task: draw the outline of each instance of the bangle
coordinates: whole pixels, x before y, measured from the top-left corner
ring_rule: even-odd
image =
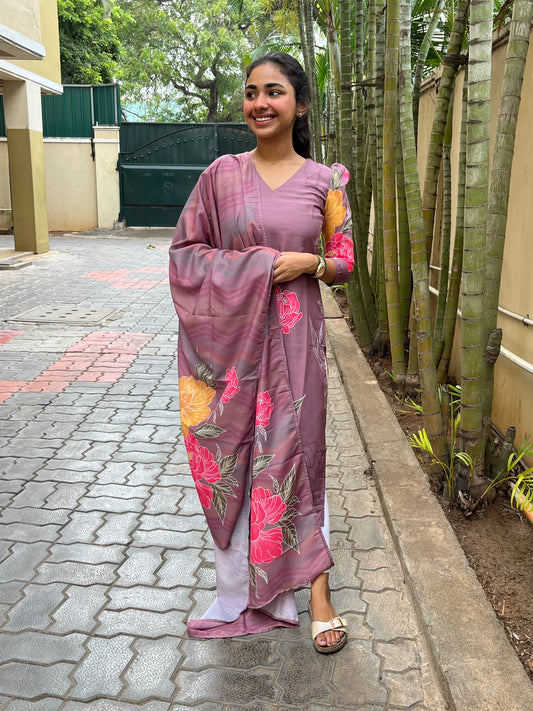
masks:
[[[313,277],[317,279],[319,278],[326,272],[327,268],[327,263],[325,258],[321,255],[317,255],[318,262],[316,271],[313,275]]]

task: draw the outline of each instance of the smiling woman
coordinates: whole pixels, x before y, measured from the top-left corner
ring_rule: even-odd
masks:
[[[343,166],[327,167],[310,160],[310,133],[308,124],[309,88],[306,76],[298,62],[286,54],[268,54],[248,66],[244,100],[244,118],[257,138],[257,147],[251,152],[220,157],[203,173],[179,220],[171,249],[170,279],[173,299],[180,320],[178,358],[183,433],[194,480],[215,545],[217,597],[202,619],[188,621],[191,637],[229,637],[300,624],[293,591],[311,583],[312,634],[317,652],[335,653],[346,643],[346,626],[331,604],[327,570],[332,566],[325,485],[325,425],[327,382],[324,319],[318,282],[344,283],[353,267],[350,212],[344,188],[349,176]],[[319,235],[325,236],[325,255],[319,254]]]

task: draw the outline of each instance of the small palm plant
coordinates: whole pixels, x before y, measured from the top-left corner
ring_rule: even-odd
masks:
[[[456,494],[456,475],[457,471],[456,462],[457,460],[467,467],[469,472],[469,485],[473,478],[474,471],[472,458],[465,452],[456,452],[457,434],[460,422],[460,414],[457,414],[452,420],[450,436],[450,460],[447,462],[441,460],[434,452],[430,441],[425,429],[421,429],[415,434],[408,436],[408,443],[416,450],[422,451],[429,455],[430,459],[430,466],[438,466],[444,473],[446,481],[445,496],[451,502]],[[417,457],[430,477],[432,471],[427,466],[425,460],[421,457],[417,455]]]

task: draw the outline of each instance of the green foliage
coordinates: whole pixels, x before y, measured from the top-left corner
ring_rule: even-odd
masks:
[[[460,422],[460,415],[458,414],[452,421],[450,437],[450,460],[446,462],[441,460],[434,452],[430,441],[425,429],[421,429],[418,433],[408,436],[408,442],[413,448],[424,452],[429,455],[431,464],[437,464],[445,474],[447,486],[447,496],[449,500],[452,500],[455,493],[456,484],[455,480],[456,476],[456,472],[455,461],[458,460],[470,470],[470,480],[472,480],[474,472],[474,466],[472,458],[465,452],[455,452],[457,441],[457,434]],[[419,461],[430,474],[424,460],[419,457]]]
[[[193,2],[161,2],[157,0],[117,0],[118,6],[128,13],[127,21],[122,25],[121,38],[126,52],[119,70],[123,101],[137,102],[142,106],[141,117],[147,120],[200,121],[239,120],[242,100],[243,60],[249,50],[247,38],[249,0],[244,0],[242,14],[230,6],[229,0],[197,0]]]
[[[124,14],[116,7],[106,6],[99,0],[58,0],[58,18],[59,24],[62,82],[66,84],[80,84],[109,83],[114,82],[118,63],[121,56],[121,43],[118,35],[120,22]]]

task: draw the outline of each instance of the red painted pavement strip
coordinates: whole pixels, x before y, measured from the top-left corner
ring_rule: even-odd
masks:
[[[23,331],[11,330],[0,330],[0,346],[7,343],[14,338],[24,333]]]
[[[69,348],[61,358],[50,366],[32,381],[0,381],[0,404],[17,392],[30,392],[59,393],[74,382],[117,382],[135,360],[140,350],[153,338],[155,334],[97,331],[87,336]],[[23,332],[8,332],[18,335]],[[7,333],[0,330],[0,336]]]
[[[125,278],[133,274],[168,274],[168,267],[142,267],[134,270],[96,271],[83,275],[82,278],[90,278],[99,281],[106,282],[111,282],[107,288],[120,289],[131,289],[148,290],[153,288],[158,285],[168,283],[168,276],[162,280],[148,280],[140,278],[132,278]]]

